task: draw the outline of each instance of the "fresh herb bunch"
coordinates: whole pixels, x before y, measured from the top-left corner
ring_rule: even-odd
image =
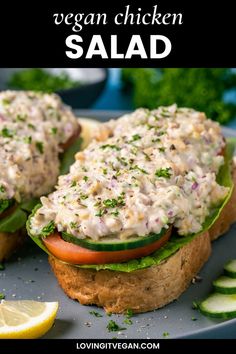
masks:
[[[169,105],[176,103],[180,106],[187,107],[206,112],[208,117],[221,123],[226,123],[236,115],[236,103],[223,102],[223,96],[226,90],[236,88],[236,73],[228,68],[168,68],[160,69],[143,68],[139,69],[122,69],[122,79],[124,88],[133,88],[133,101],[135,107],[146,107],[152,109],[162,105]]]
[[[38,91],[50,93],[62,89],[67,89],[75,87],[80,85],[79,81],[72,80],[66,72],[62,72],[58,74],[53,74],[45,70],[38,68],[33,68],[31,69],[27,69],[14,73],[11,77],[8,83],[9,88],[14,89],[18,89]]]

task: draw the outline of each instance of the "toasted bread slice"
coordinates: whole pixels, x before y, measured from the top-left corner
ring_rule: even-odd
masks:
[[[0,232],[0,262],[2,262],[8,259],[14,251],[18,249],[24,242],[27,234],[25,230],[22,229],[14,233],[4,233]]]
[[[189,244],[183,247],[175,254],[166,261],[159,265],[150,267],[146,269],[135,271],[129,273],[106,270],[102,270],[98,271],[94,270],[77,268],[63,263],[53,257],[49,257],[49,261],[60,285],[68,296],[79,301],[83,305],[95,304],[103,307],[107,312],[116,313],[121,313],[130,308],[135,312],[144,312],[159,308],[178,298],[181,293],[187,288],[193,276],[197,274],[199,270],[207,260],[211,252],[210,236],[206,233],[196,238]]]
[[[234,188],[231,198],[225,207],[216,223],[212,227],[209,231],[202,234],[183,247],[177,252],[159,265],[153,266],[148,268],[127,273],[107,270],[102,270],[98,271],[91,269],[84,269],[66,264],[53,257],[49,257],[49,261],[61,287],[68,296],[79,301],[82,305],[90,305],[94,304],[103,307],[107,312],[118,313],[122,313],[131,308],[136,313],[150,311],[164,306],[176,299],[186,290],[194,276],[198,273],[211,254],[211,241],[217,238],[228,230],[231,224],[236,221],[236,188]],[[236,185],[236,167],[233,172],[234,182]]]

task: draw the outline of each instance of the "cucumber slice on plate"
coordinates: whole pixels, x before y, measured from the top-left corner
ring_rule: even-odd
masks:
[[[236,279],[225,276],[220,276],[219,278],[214,281],[213,280],[213,284],[215,291],[220,293],[227,294],[236,294]]]
[[[216,293],[211,294],[211,295],[198,305],[200,311],[205,315],[209,317],[227,319],[231,318],[236,317],[236,294],[232,295],[228,295],[217,293]]]
[[[232,278],[236,278],[236,260],[231,260],[225,264],[224,269],[224,273],[228,276]]]
[[[164,227],[159,234],[152,233],[147,236],[136,236],[129,238],[125,240],[121,240],[114,236],[108,237],[104,237],[96,241],[87,238],[83,239],[79,239],[73,235],[63,232],[61,234],[62,238],[66,241],[76,244],[82,247],[97,251],[118,251],[143,247],[152,243],[158,240],[166,234],[169,233],[170,236],[170,227],[167,231]]]

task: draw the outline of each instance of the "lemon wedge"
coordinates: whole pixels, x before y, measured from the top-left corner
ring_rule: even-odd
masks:
[[[40,302],[28,300],[10,301],[6,301],[2,300],[0,304],[0,339],[33,339],[38,338],[44,335],[52,326],[54,322],[57,313],[58,307],[58,302]]]
[[[93,119],[87,118],[80,118],[79,116],[79,122],[81,125],[82,129],[81,136],[83,140],[82,147],[81,147],[82,149],[86,148],[91,141],[93,137],[94,129],[96,129],[101,123],[98,121]]]

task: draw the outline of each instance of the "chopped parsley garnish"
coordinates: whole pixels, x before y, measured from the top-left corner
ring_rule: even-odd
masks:
[[[159,114],[163,117],[170,117],[170,112],[166,111],[161,111]]]
[[[159,139],[161,138],[154,138],[156,139],[152,139],[153,144],[154,143],[162,141]]]
[[[101,200],[97,200],[95,204],[94,203],[94,207],[101,207]]]
[[[84,200],[88,198],[88,195],[81,193],[80,195],[80,199]]]
[[[104,215],[105,211],[104,209],[100,209],[95,215],[95,216],[102,217]]]
[[[24,137],[24,142],[27,144],[31,144],[32,140],[32,137],[30,136],[26,137]]]
[[[103,170],[103,174],[106,175],[107,175],[107,169],[105,167]]]
[[[5,295],[2,293],[0,293],[0,300],[1,300],[5,299]]]
[[[13,200],[5,199],[0,199],[0,213],[2,213],[4,211],[13,204]]]
[[[153,129],[157,128],[157,127],[150,124],[147,124],[148,131],[149,130]]]
[[[165,148],[164,147],[160,147],[159,150],[161,152],[165,152]]]
[[[107,199],[103,201],[103,205],[107,208],[111,208],[120,207],[125,205],[124,197],[124,193],[121,193],[121,195],[119,195],[117,199],[113,198],[111,199]],[[117,212],[116,213],[117,215]]]
[[[171,168],[167,167],[169,168],[162,168],[158,170],[156,170],[155,175],[157,177],[161,177],[169,179],[171,176]]]
[[[197,321],[197,318],[193,317],[190,319],[193,321]]]
[[[132,170],[137,170],[143,173],[143,174],[147,174],[149,173],[145,170],[141,168],[137,165],[133,166],[129,169]]]
[[[135,147],[134,146],[131,150],[131,153],[135,155],[137,155],[138,149]]]
[[[45,237],[53,233],[55,229],[55,224],[53,220],[51,221],[45,226],[43,228],[41,231],[41,235],[44,237]]]
[[[6,270],[5,269],[5,265],[1,263],[0,264],[0,271]]]
[[[131,143],[141,139],[141,136],[139,134],[135,134],[131,137],[133,138],[127,143]]]
[[[127,317],[125,318],[129,318],[133,316],[133,310],[131,309],[127,309],[126,312],[125,316]]]
[[[104,149],[103,150],[107,148],[110,148],[118,151],[122,150],[116,145],[107,144],[100,146],[100,149]]]
[[[110,213],[110,214],[115,216],[116,218],[119,214],[119,211],[117,210],[115,211]]]
[[[86,183],[88,180],[88,176],[84,176],[83,179]]]
[[[136,134],[132,136],[132,140],[135,141],[142,139],[140,138],[142,137],[138,134]]]
[[[7,128],[3,128],[1,131],[1,135],[4,137],[9,138],[13,137],[13,135],[14,135],[12,131],[11,131]]]
[[[30,123],[29,122],[28,127],[31,128],[33,130],[35,130],[36,129],[34,125]]]
[[[167,332],[163,332],[162,336],[163,334],[163,337],[168,337],[169,335],[169,333]]]
[[[25,122],[25,121],[27,117],[27,115],[25,115],[17,114],[16,119],[18,121],[20,121]]]
[[[113,208],[117,206],[118,205],[118,201],[115,199],[107,199],[103,201],[104,206],[108,208]]]
[[[89,315],[90,314],[96,317],[103,317],[99,312],[93,311],[89,311]]]
[[[160,133],[159,131],[157,135],[160,136],[164,135],[166,133],[162,131]]]
[[[72,180],[70,187],[75,187],[77,183],[75,180],[73,182]]]
[[[108,324],[106,328],[107,328],[109,332],[114,332],[123,330],[127,330],[126,329],[125,327],[120,327],[115,321],[111,320],[108,323]]]
[[[124,157],[119,158],[121,157],[117,157],[117,159],[123,166],[127,166],[128,164],[125,159]]]
[[[0,192],[4,193],[5,191],[5,187],[2,185],[0,185]]]
[[[6,98],[5,98],[3,99],[2,100],[2,104],[5,105],[5,106],[10,104],[11,102],[11,100]]]
[[[117,198],[118,204],[116,205],[120,206],[124,206],[125,204],[124,196],[122,195]]]
[[[127,318],[122,322],[125,324],[132,325],[133,323],[133,321],[131,319]]]
[[[42,142],[38,141],[36,142],[36,146],[37,150],[41,153],[39,154],[43,154],[44,150],[44,147]]]
[[[70,227],[73,229],[77,228],[77,226],[78,226],[76,222],[70,222]]]
[[[51,133],[54,135],[56,135],[58,130],[56,127],[54,127],[51,129]]]
[[[151,159],[149,155],[143,151],[143,155],[145,156],[146,161],[151,161]]]

